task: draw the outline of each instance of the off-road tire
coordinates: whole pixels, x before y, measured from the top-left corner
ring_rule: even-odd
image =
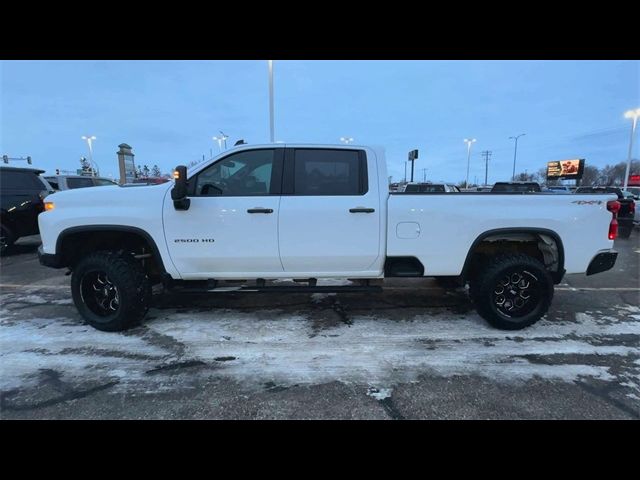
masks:
[[[79,312],[88,324],[99,330],[111,332],[122,331],[140,322],[144,317],[149,307],[151,299],[151,286],[148,278],[141,264],[130,253],[109,251],[97,251],[89,254],[78,262],[74,267],[71,281],[72,294],[74,303]],[[96,310],[100,308],[95,301],[91,301],[90,289],[82,280],[88,281],[91,275],[100,275],[99,271],[104,273],[105,277],[115,289],[118,309],[112,312],[97,314]],[[83,298],[83,292],[87,293],[87,299]]]
[[[470,295],[479,315],[495,328],[506,330],[517,330],[525,328],[537,322],[548,310],[552,300],[554,291],[554,283],[550,274],[539,260],[524,254],[514,254],[495,257],[487,263],[485,267],[477,273],[476,278],[471,281],[470,290]],[[536,290],[529,291],[529,299],[525,301],[521,315],[516,311],[510,315],[504,311],[504,299],[503,306],[498,306],[501,296],[503,300],[507,295],[497,295],[502,281],[508,278],[514,278],[512,274],[519,274],[526,278],[526,282]],[[508,287],[502,286],[505,290],[511,288],[510,292],[524,293],[518,285],[509,285]],[[531,304],[527,304],[530,299]],[[518,295],[514,295],[517,299]]]

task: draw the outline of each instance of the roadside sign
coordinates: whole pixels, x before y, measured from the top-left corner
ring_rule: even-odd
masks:
[[[547,163],[547,179],[581,179],[583,175],[585,159],[572,159],[570,160],[552,161]]]

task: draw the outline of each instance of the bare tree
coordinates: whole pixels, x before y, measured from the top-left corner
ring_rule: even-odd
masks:
[[[161,177],[161,171],[157,164],[156,164],[152,167],[151,172],[152,176],[157,177]]]
[[[526,172],[522,172],[518,174],[516,174],[515,179],[517,181],[523,181],[527,182],[530,181],[534,181],[537,177],[537,175],[532,173],[533,174],[530,174]]]
[[[580,185],[585,186],[592,186],[598,183],[598,180],[600,176],[600,172],[598,168],[587,164],[584,168],[584,172],[582,177],[580,181]]]

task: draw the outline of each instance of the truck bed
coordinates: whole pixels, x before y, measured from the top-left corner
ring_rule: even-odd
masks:
[[[459,275],[462,271],[467,254],[476,240],[488,232],[497,231],[507,232],[511,228],[556,232],[564,247],[564,267],[567,273],[584,273],[595,252],[613,247],[613,241],[608,239],[608,231],[612,216],[606,207],[607,201],[618,199],[614,194],[595,195],[591,194],[578,195],[462,193],[430,194],[399,194],[391,193],[388,200],[387,253],[389,257],[409,256],[418,258],[425,268],[425,276],[442,276]]]

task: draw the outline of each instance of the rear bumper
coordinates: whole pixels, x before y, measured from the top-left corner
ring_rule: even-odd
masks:
[[[43,248],[41,245],[38,249],[38,255],[40,264],[52,268],[61,268],[65,267],[59,255],[55,254],[49,254],[43,253]]]
[[[592,260],[589,265],[587,270],[586,275],[591,275],[603,272],[611,269],[615,264],[617,258],[618,252],[611,250],[609,251],[601,252],[596,255]]]

